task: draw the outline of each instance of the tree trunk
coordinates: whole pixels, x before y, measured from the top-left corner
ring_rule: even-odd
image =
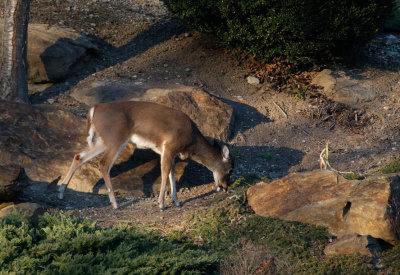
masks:
[[[0,74],[0,97],[4,100],[15,101],[29,103],[28,96],[27,73],[27,31],[29,18],[30,0],[5,0],[4,19],[5,19],[3,35],[2,60],[2,66]]]

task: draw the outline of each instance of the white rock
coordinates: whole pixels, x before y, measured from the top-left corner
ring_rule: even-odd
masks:
[[[256,85],[260,84],[260,80],[256,77],[252,76],[248,76],[247,78],[247,82],[252,85]]]

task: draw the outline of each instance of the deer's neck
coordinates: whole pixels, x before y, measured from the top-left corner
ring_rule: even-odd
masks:
[[[220,159],[220,153],[218,149],[211,145],[203,138],[201,138],[196,145],[196,149],[194,153],[191,158],[195,161],[203,165],[213,172],[216,170],[217,163]]]

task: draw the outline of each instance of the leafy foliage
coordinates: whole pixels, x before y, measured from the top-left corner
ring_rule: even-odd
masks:
[[[385,20],[390,17],[395,4],[393,0],[357,0],[353,1],[337,0],[289,0],[285,1],[263,0],[163,0],[167,7],[196,30],[213,34],[234,47],[246,50],[261,59],[271,61],[275,58],[283,58],[295,65],[308,65],[320,60],[325,60],[332,54],[336,55],[358,47],[368,40],[378,29]]]
[[[94,222],[80,219],[61,214],[53,215],[47,214],[39,218],[37,223],[25,219],[22,215],[16,213],[0,221],[0,273],[31,274],[99,274],[103,273],[112,274],[175,274],[179,273],[192,274],[209,274],[218,268],[218,259],[215,254],[210,254],[195,245],[180,243],[166,239],[154,233],[143,232],[137,228],[124,226],[109,228],[98,227]]]
[[[398,28],[399,30],[400,26],[400,0],[397,0],[396,2],[396,6],[392,17],[389,19],[388,24],[391,27]]]

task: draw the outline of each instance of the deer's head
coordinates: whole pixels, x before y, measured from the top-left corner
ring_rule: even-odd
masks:
[[[218,191],[222,189],[225,193],[230,183],[231,177],[233,170],[233,161],[230,155],[229,148],[225,144],[221,146],[217,145],[213,145],[216,146],[220,151],[220,161],[217,162],[217,166],[213,173],[214,178],[216,186]]]

